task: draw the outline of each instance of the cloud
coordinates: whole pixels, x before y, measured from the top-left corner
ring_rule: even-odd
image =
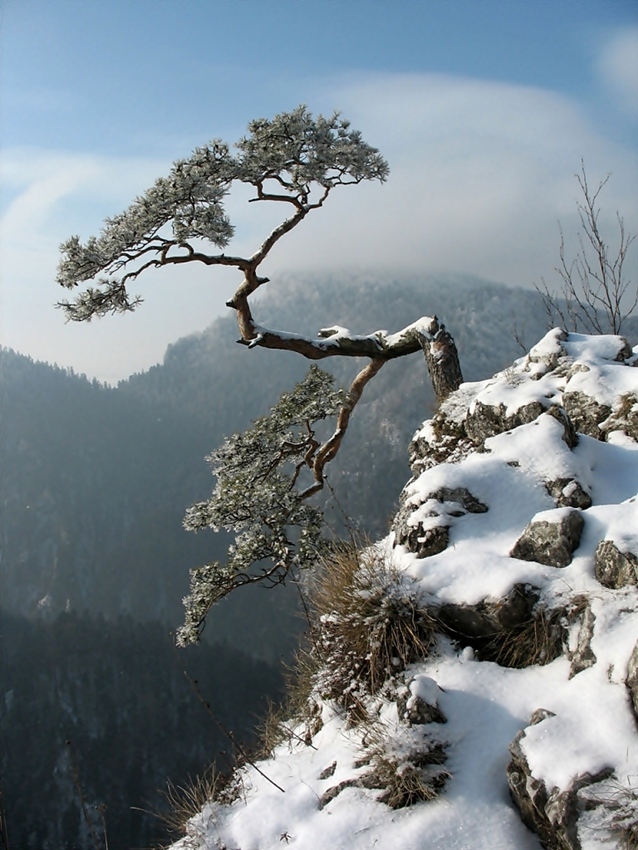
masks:
[[[366,265],[385,270],[449,270],[471,272],[502,281],[528,286],[552,269],[556,259],[558,218],[568,227],[575,226],[575,201],[578,189],[574,176],[584,158],[592,182],[613,173],[602,200],[611,220],[619,208],[630,221],[635,207],[636,170],[632,152],[624,150],[591,126],[578,104],[566,97],[538,89],[435,75],[375,75],[352,79],[325,94],[326,101],[338,104],[367,140],[379,147],[390,162],[391,172],[387,185],[359,187],[334,195],[322,216],[290,240],[290,261],[313,266]]]
[[[628,229],[636,230],[635,198],[638,182],[634,152],[605,136],[604,127],[593,125],[577,100],[537,88],[429,74],[360,74],[317,82],[307,101],[314,113],[339,109],[390,160],[391,174],[387,183],[335,189],[324,209],[313,214],[276,246],[264,270],[272,279],[280,271],[364,268],[388,275],[443,270],[472,273],[507,283],[529,286],[551,272],[557,260],[558,239],[557,220],[562,220],[568,240],[577,227],[575,204],[579,189],[573,175],[584,158],[592,185],[612,172],[601,199],[603,224],[613,227],[616,209],[625,216]],[[3,290],[3,344],[112,380],[161,360],[166,344],[181,335],[202,329],[222,311],[235,282],[233,271],[185,267],[158,272],[141,281],[138,290],[148,300],[134,316],[82,326],[65,326],[51,305],[60,295],[54,284],[58,244],[74,232],[85,238],[98,231],[103,218],[118,212],[171,165],[164,157],[110,157],[31,150],[9,150],[4,159],[4,184],[7,201],[0,231]],[[281,211],[246,202],[246,191],[229,198],[228,211],[238,230],[232,253],[253,253]]]
[[[619,31],[609,38],[603,45],[598,62],[598,70],[620,109],[627,115],[635,120],[638,116],[638,27]]]

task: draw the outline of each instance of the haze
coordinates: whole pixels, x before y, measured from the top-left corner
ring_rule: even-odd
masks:
[[[256,0],[166,0],[162,2],[115,0],[4,0],[1,37],[2,102],[1,343],[19,351],[111,383],[160,361],[168,342],[205,327],[220,313],[237,279],[221,270],[164,270],[141,279],[138,288],[146,302],[135,314],[68,326],[52,304],[65,294],[54,283],[59,242],[76,232],[84,239],[99,230],[104,217],[117,213],[177,159],[214,136],[233,142],[242,135],[250,119],[307,104],[314,113],[340,110],[391,163],[388,183],[344,189],[278,246],[266,270],[273,282],[282,271],[369,269],[391,275],[394,270],[470,272],[498,282],[530,287],[543,276],[550,282],[557,256],[559,219],[568,235],[575,231],[576,173],[583,159],[592,183],[612,174],[603,197],[606,223],[612,228],[617,209],[633,230],[637,223],[638,171],[635,136],[638,119],[638,7],[630,0],[554,0],[553,4],[523,0],[423,0],[419,2]],[[233,196],[226,206],[238,230],[233,252],[253,251],[265,234],[269,214]]]

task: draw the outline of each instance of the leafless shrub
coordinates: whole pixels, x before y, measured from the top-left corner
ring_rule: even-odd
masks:
[[[559,264],[555,269],[560,281],[557,294],[551,291],[545,280],[535,287],[541,296],[551,325],[560,323],[568,330],[619,334],[624,320],[633,313],[638,303],[638,282],[627,277],[625,267],[630,249],[636,238],[636,234],[627,234],[622,216],[617,213],[617,247],[611,247],[603,234],[600,221],[599,197],[611,175],[601,181],[596,189],[590,188],[584,163],[581,161],[581,172],[575,175],[583,198],[577,204],[581,228],[577,236],[579,248],[574,258],[568,258],[565,236],[560,224]]]

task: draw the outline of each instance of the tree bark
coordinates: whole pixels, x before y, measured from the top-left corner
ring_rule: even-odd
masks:
[[[459,387],[463,380],[458,353],[454,340],[443,324],[439,326],[437,317],[435,315],[433,322],[429,336],[421,335],[421,343],[435,394],[439,404],[443,402],[448,395]]]

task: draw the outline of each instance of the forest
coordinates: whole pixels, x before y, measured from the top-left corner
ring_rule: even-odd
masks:
[[[89,825],[107,835],[110,850],[147,846],[167,839],[160,819],[150,813],[162,808],[162,789],[185,782],[215,760],[221,767],[234,754],[223,729],[250,745],[269,700],[278,699],[283,665],[290,661],[305,625],[295,584],[273,590],[244,588],[211,611],[201,645],[178,651],[171,637],[181,621],[190,568],[222,555],[227,545],[222,535],[185,533],[181,523],[187,506],[209,494],[213,483],[205,458],[226,437],[268,411],[279,395],[303,378],[308,364],[286,352],[254,350],[236,344],[237,324],[231,315],[168,347],[162,363],[113,387],[5,349],[0,352],[0,407],[2,411],[0,509],[2,672],[0,711],[7,744],[2,753],[1,799],[11,847],[27,850],[92,847]],[[451,330],[458,346],[465,380],[482,380],[509,363],[544,334],[547,322],[540,294],[469,277],[437,276],[382,281],[364,273],[347,277],[288,278],[257,301],[262,321],[308,334],[337,321],[358,333],[400,329],[421,315],[437,315]],[[407,447],[414,432],[435,404],[422,354],[387,365],[367,390],[353,418],[347,440],[330,473],[328,490],[322,495],[331,534],[375,537],[385,532],[408,474]],[[340,358],[329,366],[340,385],[350,382],[355,365]],[[635,318],[623,330],[630,340],[638,335]]]

